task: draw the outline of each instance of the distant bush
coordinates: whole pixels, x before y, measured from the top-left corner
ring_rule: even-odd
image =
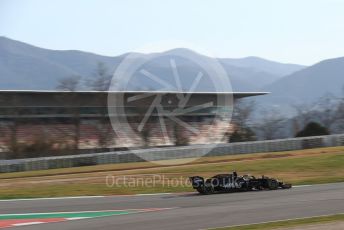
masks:
[[[11,159],[27,158],[44,157],[55,155],[64,155],[71,154],[73,151],[73,146],[65,143],[59,143],[50,139],[42,138],[37,137],[33,140],[29,142],[21,142],[17,143],[14,145],[10,146],[9,150]]]
[[[229,142],[239,142],[252,141],[256,141],[256,136],[254,132],[249,128],[243,128],[239,130],[235,130],[232,134],[230,134]]]
[[[316,122],[310,122],[305,126],[303,130],[302,130],[296,134],[296,137],[303,137],[314,136],[329,135],[330,133],[328,129],[320,124]]]

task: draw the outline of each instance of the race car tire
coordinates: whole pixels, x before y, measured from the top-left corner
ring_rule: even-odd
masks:
[[[205,194],[209,194],[207,195],[212,194],[214,193],[214,187],[212,186],[205,186],[204,188]]]

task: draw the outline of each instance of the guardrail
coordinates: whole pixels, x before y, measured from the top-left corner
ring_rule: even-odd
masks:
[[[344,146],[344,134],[333,135],[299,138],[295,138],[274,140],[247,142],[234,143],[211,145],[197,145],[178,147],[155,148],[147,149],[139,149],[128,151],[120,151],[100,153],[87,154],[63,156],[35,158],[10,160],[0,160],[0,173],[50,169],[63,168],[94,165],[117,163],[140,162],[148,160],[152,161],[161,160],[199,157],[204,155],[209,156],[217,156],[241,154],[270,152],[298,150],[321,147]]]

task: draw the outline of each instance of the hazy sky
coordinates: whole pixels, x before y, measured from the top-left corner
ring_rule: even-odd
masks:
[[[199,47],[199,51],[206,50],[215,56],[222,57],[233,57],[258,56],[277,61],[304,64],[312,64],[324,59],[344,56],[344,0],[207,0],[59,0],[0,0],[0,35],[50,49],[74,49],[88,51],[113,56],[131,51],[142,50],[146,52],[172,48],[182,45],[192,48]]]

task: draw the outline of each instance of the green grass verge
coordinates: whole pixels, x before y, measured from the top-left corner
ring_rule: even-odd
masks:
[[[154,174],[164,176],[166,180],[176,180],[185,181],[189,176],[198,175],[209,177],[215,174],[229,172],[235,170],[242,174],[247,173],[258,176],[265,175],[277,178],[295,185],[327,183],[336,182],[344,182],[344,147],[336,147],[332,148],[325,148],[297,151],[293,151],[274,153],[266,153],[219,157],[203,158],[191,164],[167,167],[161,166],[146,162],[122,164],[104,165],[84,167],[64,169],[46,170],[30,172],[12,173],[0,174],[0,199],[69,196],[100,195],[131,194],[142,193],[175,192],[184,192],[193,191],[190,185],[183,186],[177,184],[170,185],[162,183],[157,183],[153,186],[123,186],[107,187],[105,181],[107,175],[119,176],[128,175],[137,178],[141,178],[148,174]]]
[[[292,227],[297,227],[306,225],[323,224],[327,223],[340,221],[344,221],[344,214],[338,214],[334,215],[324,216],[318,217],[314,217],[298,219],[289,220],[272,222],[257,224],[247,225],[228,227],[220,228],[216,228],[216,230],[268,230],[287,227],[289,228]]]
[[[168,167],[150,162],[137,162],[133,163],[108,164],[92,166],[88,166],[68,168],[53,169],[47,170],[30,171],[24,172],[4,173],[0,173],[0,179],[22,178],[61,175],[102,172],[127,170],[138,169],[168,168]],[[285,158],[295,156],[311,155],[316,154],[344,153],[344,145],[339,147],[333,147],[312,149],[292,151],[275,152],[265,153],[246,154],[230,155],[219,157],[203,157],[192,162],[187,165],[191,165],[203,163],[210,163],[233,162],[247,160],[270,159]]]

